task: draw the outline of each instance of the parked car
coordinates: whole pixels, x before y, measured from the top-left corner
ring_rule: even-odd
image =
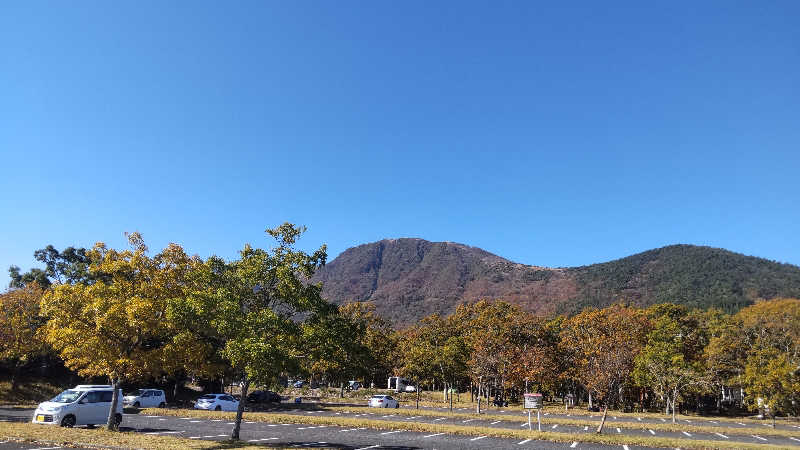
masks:
[[[300,388],[304,386],[305,385],[305,381],[301,380],[298,380],[294,382],[293,385],[294,388]]]
[[[352,390],[354,391],[359,389],[363,386],[357,381],[349,381],[348,384],[347,388],[348,390]]]
[[[79,385],[73,388],[65,390],[50,400],[39,404],[34,413],[32,423],[55,425],[59,425],[63,427],[72,427],[80,425],[86,425],[90,427],[107,423],[113,395],[113,387],[106,385]],[[121,424],[123,409],[122,401],[118,401],[115,417],[117,425]],[[119,389],[118,394],[121,398],[123,393]]]
[[[368,406],[370,407],[383,408],[399,408],[399,402],[395,399],[388,395],[375,395],[370,398]]]
[[[129,393],[123,397],[123,405],[127,407],[141,408],[154,407],[162,408],[166,406],[165,395],[163,390],[153,389],[139,389],[139,390]]]
[[[206,394],[198,398],[194,405],[194,409],[212,410],[219,411],[237,411],[239,403],[234,397],[228,394]]]
[[[266,390],[257,390],[247,395],[247,403],[264,403],[281,402],[282,399],[280,395],[272,391]]]
[[[416,387],[412,385],[407,385],[404,390],[406,391],[404,392],[416,392]]]

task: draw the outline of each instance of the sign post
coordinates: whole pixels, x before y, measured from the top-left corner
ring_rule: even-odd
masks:
[[[524,408],[528,410],[528,423],[529,431],[533,430],[532,429],[531,422],[531,410],[536,408],[537,414],[538,431],[541,431],[541,427],[540,410],[542,406],[542,393],[533,393],[531,394],[524,394]]]

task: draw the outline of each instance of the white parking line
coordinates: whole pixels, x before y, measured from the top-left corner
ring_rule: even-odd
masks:
[[[628,446],[629,445],[623,445],[623,449],[626,450],[630,450]]]
[[[654,430],[650,429],[647,430],[652,434],[650,435],[655,435],[655,434]]]
[[[727,439],[729,438],[725,435],[717,432],[715,434],[725,439]]]
[[[42,448],[38,448],[28,449],[31,450],[46,450],[59,449],[63,447],[44,447]]]
[[[642,421],[642,418],[641,417],[637,417],[638,422],[639,421]]]
[[[518,445],[521,445],[531,441],[531,439],[526,439],[520,442],[518,442]]]
[[[692,435],[691,433],[684,431],[681,432],[688,437],[691,437]]]
[[[790,437],[788,438],[797,442],[800,442],[800,439],[794,438],[795,437]]]
[[[759,436],[757,435],[750,435],[755,438],[763,441],[767,441],[767,439]]]
[[[270,437],[272,438],[255,439],[247,441],[250,442],[257,442],[271,440],[276,440],[280,438],[276,437]]]
[[[462,421],[462,423],[467,423],[475,420],[477,419],[469,419]]]
[[[570,446],[570,448],[575,448],[577,446],[578,442],[576,441],[574,441]]]
[[[488,436],[481,436],[474,438],[470,439],[470,441],[475,441],[486,438]]]
[[[524,427],[528,425],[529,424],[525,423],[523,423],[519,426]]]
[[[667,421],[663,418],[661,418],[659,419],[663,422],[665,422]]]
[[[435,434],[433,434],[424,436],[422,437],[426,438],[442,435],[446,433],[437,433]]]
[[[588,431],[588,426],[585,426],[584,429],[584,431]]]
[[[497,421],[490,423],[490,425],[494,425],[501,422],[502,421]]]
[[[736,423],[742,426],[746,426],[746,424],[739,422]]]
[[[380,433],[381,435],[385,435],[397,433],[404,431],[405,430],[396,430],[392,431]]]
[[[363,447],[355,450],[365,450],[378,447],[381,445],[371,445],[373,446]]]
[[[202,421],[196,420],[190,420],[189,424],[190,423],[199,423]]]
[[[435,419],[434,421],[446,420],[445,419],[447,418],[441,417],[443,418]]]
[[[558,424],[555,424],[550,428],[554,429],[558,427]]]
[[[616,428],[617,433],[621,433],[621,432],[620,428]]]

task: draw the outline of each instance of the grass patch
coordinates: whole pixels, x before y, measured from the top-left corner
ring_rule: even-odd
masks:
[[[164,436],[147,435],[127,432],[112,432],[102,429],[65,428],[25,423],[0,422],[0,439],[24,442],[33,442],[55,446],[85,446],[108,447],[132,449],[153,448],[168,450],[195,449],[223,449],[234,448],[257,449],[262,447],[239,442],[227,441],[206,441]]]
[[[48,400],[61,392],[64,388],[45,381],[31,381],[18,383],[14,390],[11,389],[11,383],[8,381],[0,381],[0,405],[11,404],[17,406],[31,406],[35,407],[38,403]]]
[[[577,440],[584,443],[593,443],[613,445],[637,445],[651,447],[663,447],[693,449],[707,449],[711,448],[755,450],[760,449],[786,449],[793,448],[768,444],[754,444],[720,441],[679,439],[681,438],[625,436],[606,434],[580,434],[555,432],[502,429],[484,427],[412,422],[400,422],[355,418],[309,416],[287,414],[256,413],[247,413],[247,420],[269,423],[289,423],[337,426],[354,428],[361,427],[383,430],[402,430],[415,432],[442,433],[472,436],[484,436],[515,439],[530,439],[569,443]],[[168,415],[180,417],[223,419],[234,420],[235,413],[203,411],[199,410],[173,410],[149,409],[143,411],[147,414]]]

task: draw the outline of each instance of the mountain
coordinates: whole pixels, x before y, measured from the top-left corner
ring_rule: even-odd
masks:
[[[729,312],[734,312],[758,299],[783,296],[800,297],[800,267],[709,247],[686,245],[674,245],[648,251],[605,263],[569,268],[548,268],[515,263],[481,249],[451,242],[431,242],[420,239],[404,238],[384,240],[349,248],[316,273],[312,281],[323,282],[323,294],[333,302],[368,301],[375,303],[377,312],[397,324],[408,324],[435,312],[449,314],[461,302],[488,298],[504,300],[521,305],[526,310],[546,314],[576,312],[587,306],[603,307],[621,300],[643,306],[664,302],[672,302],[695,307],[718,307]]]

